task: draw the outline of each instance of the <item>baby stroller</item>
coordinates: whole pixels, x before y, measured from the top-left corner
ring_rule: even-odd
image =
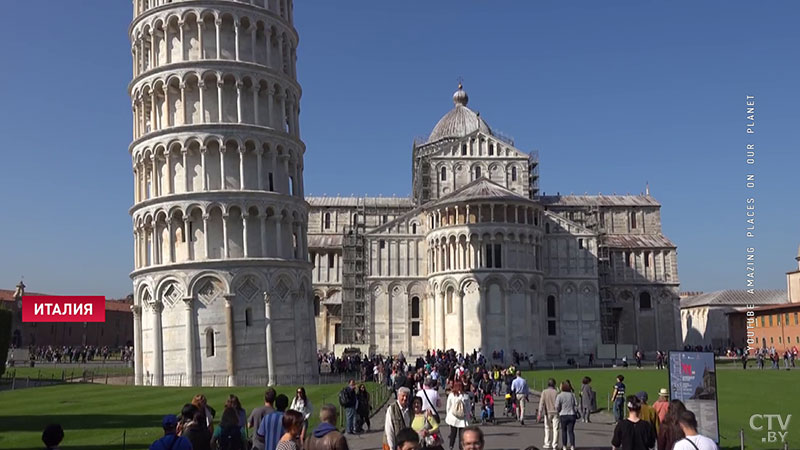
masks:
[[[493,398],[490,394],[486,394],[483,399],[482,405],[481,418],[481,425],[491,422],[494,426],[496,424],[496,420],[494,414],[494,402]]]

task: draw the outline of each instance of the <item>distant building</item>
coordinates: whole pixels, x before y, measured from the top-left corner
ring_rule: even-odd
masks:
[[[748,304],[762,307],[787,304],[786,291],[780,290],[757,290],[752,294],[744,290],[721,290],[713,292],[687,296],[680,300],[682,337],[684,345],[705,347],[709,345],[714,349],[725,348],[729,346],[743,346],[743,341],[733,334],[733,330],[739,328],[738,319],[730,314],[745,309]]]
[[[86,345],[115,348],[133,344],[132,314],[130,309],[132,300],[106,300],[106,321],[101,323],[28,323],[22,322],[21,296],[24,292],[24,284],[19,283],[16,290],[0,290],[0,304],[13,312],[11,345],[17,348],[27,348],[32,345],[60,345],[73,346]],[[49,295],[30,292],[26,295]]]

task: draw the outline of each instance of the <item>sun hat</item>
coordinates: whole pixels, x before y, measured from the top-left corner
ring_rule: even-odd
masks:
[[[660,396],[669,397],[669,393],[668,389],[664,388],[661,388],[659,391],[658,395]]]

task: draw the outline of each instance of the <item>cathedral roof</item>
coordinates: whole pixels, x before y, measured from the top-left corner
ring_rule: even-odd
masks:
[[[368,208],[382,207],[383,208],[411,208],[415,206],[413,199],[406,197],[343,197],[313,196],[308,196],[304,199],[313,207],[341,207],[354,208],[362,205]]]
[[[675,244],[666,237],[662,235],[637,235],[621,234],[615,235],[606,235],[603,239],[602,245],[612,248],[676,248]]]
[[[752,294],[744,290],[723,290],[687,297],[680,300],[680,307],[685,308],[703,306],[734,306],[757,305],[767,305],[784,304],[788,302],[786,290],[754,290]]]
[[[659,202],[649,195],[543,195],[538,198],[542,204],[548,206],[646,206],[660,206]]]
[[[481,177],[460,189],[433,202],[430,206],[435,206],[452,203],[475,200],[490,200],[499,201],[506,200],[520,202],[531,202],[533,201],[485,178]]]
[[[440,119],[429,136],[427,143],[432,143],[443,139],[464,137],[474,132],[479,131],[493,136],[492,131],[488,124],[476,113],[467,107],[469,97],[460,83],[458,89],[453,95],[454,107]]]

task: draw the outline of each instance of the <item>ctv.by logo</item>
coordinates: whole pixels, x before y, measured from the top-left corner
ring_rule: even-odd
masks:
[[[788,414],[785,418],[778,414],[755,414],[750,417],[750,421],[749,423],[752,430],[757,431],[764,431],[764,423],[766,420],[766,436],[761,438],[761,441],[769,443],[785,442],[787,431],[792,415]],[[777,424],[777,428],[773,426]]]
[[[681,371],[683,375],[694,375],[691,364],[681,363]]]

